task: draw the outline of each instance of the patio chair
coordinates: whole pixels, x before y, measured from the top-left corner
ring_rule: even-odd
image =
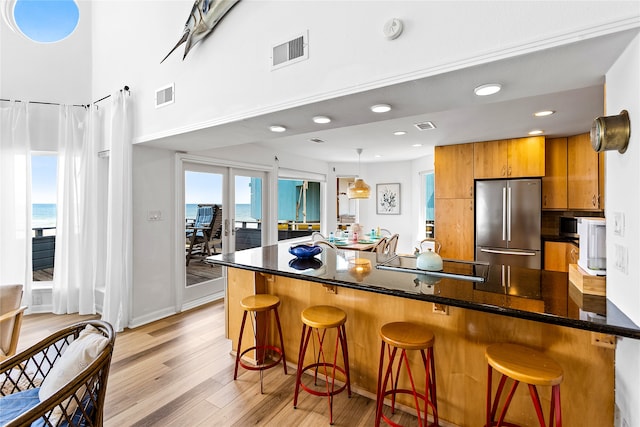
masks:
[[[186,265],[188,266],[191,258],[195,255],[209,256],[211,253],[209,242],[211,238],[211,230],[216,216],[216,209],[217,205],[205,204],[198,204],[196,217],[193,225],[187,226],[185,234],[189,245],[186,252]]]
[[[1,361],[15,354],[17,347],[21,325],[23,314],[27,307],[21,305],[23,293],[23,285],[17,284],[13,285],[0,285],[0,361]]]
[[[103,410],[108,376],[115,340],[115,334],[110,323],[98,320],[88,320],[69,326],[51,335],[28,349],[0,362],[0,425],[11,427],[30,425],[57,426],[103,426]]]

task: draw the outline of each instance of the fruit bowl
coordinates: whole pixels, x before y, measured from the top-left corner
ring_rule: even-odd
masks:
[[[290,253],[298,258],[303,259],[311,258],[318,254],[322,252],[322,247],[318,246],[306,244],[299,244],[290,247],[289,250]]]

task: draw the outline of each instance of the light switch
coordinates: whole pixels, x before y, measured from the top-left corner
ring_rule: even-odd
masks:
[[[613,215],[613,231],[614,235],[619,236],[624,236],[625,228],[625,218],[624,213],[620,212],[614,212]]]

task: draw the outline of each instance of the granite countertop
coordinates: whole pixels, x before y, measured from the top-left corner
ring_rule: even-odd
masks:
[[[272,274],[325,284],[431,302],[557,325],[632,338],[640,339],[640,328],[635,324],[605,297],[582,294],[568,279],[568,273],[448,260],[444,262],[444,274],[451,273],[451,277],[429,275],[415,270],[415,258],[409,256],[391,257],[369,252],[323,248],[323,252],[310,259],[299,259],[288,253],[289,243],[274,245],[207,257],[208,263]]]

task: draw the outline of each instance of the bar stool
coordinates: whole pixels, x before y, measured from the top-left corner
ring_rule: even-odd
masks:
[[[302,311],[301,318],[303,325],[300,344],[293,407],[297,407],[298,397],[300,388],[316,396],[328,396],[330,423],[333,426],[333,414],[332,409],[333,397],[346,389],[349,397],[351,397],[350,378],[345,324],[348,315],[342,310],[335,307],[322,305],[309,307]],[[318,391],[302,383],[302,374],[309,369],[314,369],[314,385],[317,385],[318,368],[324,368],[325,391]],[[333,361],[327,361],[323,347],[326,330],[332,328],[337,328]],[[314,348],[317,339],[318,347],[318,353],[313,359],[317,362],[304,366],[304,359],[312,333],[314,337]],[[346,380],[344,384],[336,388],[335,382],[336,378],[336,371],[344,375]],[[339,345],[342,351],[343,366],[339,366],[337,362]]]
[[[433,332],[421,325],[407,322],[394,322],[383,325],[380,330],[380,335],[382,339],[381,345],[377,388],[376,417],[375,426],[379,427],[381,418],[388,424],[394,426],[400,426],[383,414],[384,398],[391,394],[391,411],[395,414],[395,399],[397,393],[408,394],[413,396],[419,426],[429,426],[427,419],[429,406],[433,415],[433,421],[431,425],[438,426],[435,367],[433,352],[433,347],[435,339]],[[425,371],[425,390],[424,394],[417,391],[407,355],[407,350],[420,350]],[[398,382],[403,362],[411,385],[411,389],[404,389],[398,388]],[[394,363],[398,349],[402,350],[395,371],[395,381],[393,377]],[[383,377],[383,370],[385,359],[385,349],[387,349],[389,360]],[[391,389],[386,390],[390,378],[393,384]],[[420,400],[423,402],[423,411],[421,412]]]
[[[536,386],[552,386],[552,396],[550,406],[549,426],[553,426],[554,418],[556,427],[562,426],[560,391],[560,384],[563,380],[563,369],[555,360],[542,353],[524,346],[506,343],[489,345],[484,353],[488,364],[488,379],[486,409],[486,427],[496,425],[514,426],[516,424],[504,422],[505,415],[519,382],[527,383],[540,425],[546,427],[538,393]],[[513,383],[497,421],[494,421],[503,389],[507,378],[511,378]],[[491,399],[492,391],[492,372],[493,368],[502,374],[494,399],[493,404]]]
[[[261,395],[263,392],[263,371],[277,365],[282,361],[285,375],[287,374],[287,369],[283,338],[282,331],[277,308],[280,304],[280,300],[277,296],[266,294],[257,294],[243,298],[240,304],[244,311],[239,336],[236,357],[234,375],[234,380],[237,379],[238,369],[239,365],[248,370],[256,370],[260,372],[260,385]],[[267,343],[268,337],[269,323],[266,318],[263,326],[257,323],[259,313],[268,314],[271,310],[274,313],[276,326],[280,340],[280,347],[275,346]],[[255,345],[241,351],[242,339],[248,313],[252,313],[252,322],[254,333]],[[250,365],[242,361],[242,356],[251,350],[256,350],[256,365]],[[267,361],[265,353],[269,350],[279,355],[273,360]],[[258,329],[261,329],[261,337],[258,333]]]

